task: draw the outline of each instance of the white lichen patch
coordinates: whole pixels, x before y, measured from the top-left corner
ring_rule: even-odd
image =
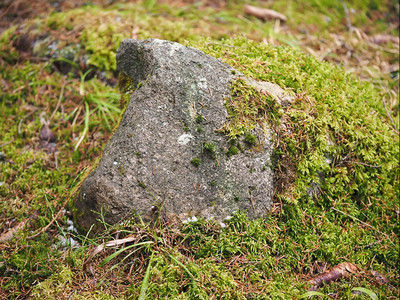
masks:
[[[190,140],[194,138],[191,134],[183,134],[177,138],[179,139],[177,140],[180,145],[185,145],[189,143],[190,141]]]
[[[189,222],[194,222],[198,221],[197,217],[195,216],[191,217],[190,217],[182,222],[184,224],[188,223]]]

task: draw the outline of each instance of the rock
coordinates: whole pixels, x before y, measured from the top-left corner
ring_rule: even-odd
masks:
[[[238,76],[233,68],[198,50],[172,42],[153,39],[143,41],[127,39],[123,41],[117,53],[117,64],[123,78],[129,78],[135,89],[118,128],[108,143],[97,168],[83,182],[80,193],[75,202],[75,220],[83,229],[89,229],[99,217],[98,212],[102,211],[106,222],[114,224],[133,216],[139,216],[145,221],[154,220],[160,211],[165,221],[183,221],[192,216],[200,216],[222,221],[237,210],[245,210],[251,219],[263,216],[272,205],[273,187],[273,174],[269,166],[272,144],[267,127],[259,126],[252,131],[258,142],[257,147],[246,146],[242,139],[243,151],[229,151],[231,144],[226,136],[218,131],[227,120],[226,99],[231,97],[230,82]]]

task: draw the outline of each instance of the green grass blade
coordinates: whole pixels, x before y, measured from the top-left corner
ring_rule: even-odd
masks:
[[[115,252],[107,257],[101,262],[100,266],[102,266],[107,263],[120,254],[125,251],[131,248],[147,244],[150,244],[154,242],[150,241],[145,241],[147,242],[143,242],[130,245],[126,247],[122,248],[119,250]]]
[[[146,292],[148,287],[148,283],[151,267],[151,265],[153,257],[154,252],[153,251],[149,261],[148,267],[147,267],[145,275],[143,280],[141,286],[140,294],[138,300],[145,300],[146,296]]]
[[[170,255],[168,256],[173,260],[180,266],[184,269],[187,274],[188,272],[188,274],[191,278],[192,280],[192,284],[194,288],[196,285],[195,279],[193,275],[184,264],[177,260],[174,256]]]
[[[299,299],[302,299],[314,296],[322,296],[328,298],[329,298],[328,296],[320,292],[316,291],[309,291],[305,293],[306,294],[301,295]]]
[[[89,123],[90,111],[88,102],[85,102],[85,122],[84,129],[81,136],[76,145],[74,150],[75,152],[78,148],[80,144],[83,140],[85,136],[89,129]]]
[[[378,298],[376,294],[372,291],[368,289],[361,287],[355,287],[357,288],[353,288],[352,291],[358,291],[363,293],[367,295],[372,299],[374,300],[378,300]]]

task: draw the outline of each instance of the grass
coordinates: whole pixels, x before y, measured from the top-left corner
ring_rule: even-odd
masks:
[[[307,280],[317,274],[318,267],[325,264],[328,269],[341,262],[358,264],[362,271],[347,279],[324,286],[318,291],[325,295],[335,293],[337,298],[359,298],[374,294],[381,298],[396,299],[399,287],[399,205],[398,74],[386,67],[399,64],[395,44],[374,45],[363,34],[398,34],[396,27],[389,23],[375,20],[396,17],[396,5],[389,1],[346,1],[353,26],[361,33],[347,31],[343,7],[340,1],[278,1],[268,4],[249,2],[284,12],[288,17],[288,24],[265,23],[242,13],[243,1],[227,1],[222,10],[198,4],[176,6],[150,1],[137,4],[118,2],[106,7],[90,5],[26,20],[18,32],[14,25],[0,35],[0,191],[0,229],[2,234],[22,222],[26,224],[11,240],[0,243],[0,296],[13,299],[27,297],[51,299],[58,298],[107,299],[130,298],[208,299],[212,296],[218,299],[289,299],[302,297],[309,287]],[[115,226],[106,223],[104,235],[93,238],[69,230],[70,206],[64,204],[74,198],[80,183],[93,166],[119,120],[121,110],[131,91],[121,85],[121,97],[115,86],[115,52],[123,38],[133,35],[139,38],[158,37],[190,45],[222,60],[252,79],[274,82],[295,95],[294,104],[282,108],[239,80],[232,84],[233,99],[227,107],[230,118],[224,130],[232,139],[231,156],[239,151],[235,137],[243,135],[247,147],[257,147],[250,129],[267,119],[268,126],[276,131],[273,167],[278,176],[274,209],[263,219],[250,221],[243,212],[238,212],[222,224],[200,219],[185,224],[178,230],[163,224],[162,219],[154,226],[129,222]],[[58,140],[56,154],[49,154],[40,149],[39,136],[43,118],[48,120]],[[135,240],[121,248],[108,248],[93,258],[89,274],[83,267],[91,250],[104,242],[133,235]],[[35,42],[34,55],[17,45],[24,33]],[[390,283],[382,283],[370,274],[373,269],[387,278]],[[205,144],[205,151],[215,156],[214,145]],[[346,45],[352,49],[350,57],[342,53]],[[57,45],[53,53],[43,51],[50,45]],[[351,294],[356,289],[364,291],[364,296]],[[81,247],[73,247],[71,238],[80,243]]]

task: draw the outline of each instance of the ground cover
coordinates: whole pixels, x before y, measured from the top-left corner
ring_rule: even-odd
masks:
[[[0,234],[0,295],[6,298],[91,298],[95,299],[136,298],[145,294],[150,298],[227,299],[288,299],[301,297],[311,285],[308,279],[343,262],[355,264],[360,268],[347,279],[321,287],[319,291],[333,298],[367,298],[369,293],[354,294],[353,288],[362,287],[382,298],[397,298],[399,286],[399,226],[398,55],[398,40],[388,38],[398,35],[398,6],[389,1],[346,1],[347,15],[341,1],[323,1],[251,3],[278,10],[288,16],[288,23],[265,22],[243,14],[243,1],[165,1],[119,2],[90,4],[47,2],[48,12],[37,8],[37,16],[23,10],[24,1],[2,5],[2,16],[8,18],[0,38],[0,126],[1,130],[0,155]],[[282,110],[282,117],[286,127],[277,131],[275,169],[281,175],[272,212],[263,220],[249,221],[242,212],[235,215],[223,225],[196,219],[177,230],[161,223],[151,226],[129,222],[113,227],[106,224],[104,236],[93,238],[79,234],[71,229],[68,203],[105,145],[119,119],[121,111],[114,52],[125,37],[167,39],[197,48],[226,62],[253,79],[274,82],[296,95],[295,104]],[[123,238],[129,239],[125,246],[116,244],[91,257],[96,246]],[[48,128],[57,136],[57,142],[51,141],[45,133]],[[378,43],[377,38],[386,37],[386,41]],[[20,229],[10,235],[9,229]],[[112,257],[121,248],[119,255]]]

